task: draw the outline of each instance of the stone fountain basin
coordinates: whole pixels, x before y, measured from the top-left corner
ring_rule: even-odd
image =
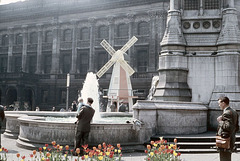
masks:
[[[74,142],[76,127],[75,123],[60,122],[56,122],[46,121],[45,116],[53,114],[53,115],[57,116],[57,113],[61,113],[58,115],[64,115],[60,112],[33,112],[38,116],[33,116],[31,111],[27,116],[25,112],[19,112],[21,113],[10,114],[6,114],[8,127],[6,125],[6,131],[10,127],[15,128],[19,127],[19,134],[17,135],[17,130],[15,130],[15,138],[18,135],[17,146],[28,149],[36,149],[36,147],[42,147],[46,144],[51,144],[52,141],[56,141],[59,144],[63,146],[68,145],[73,146]],[[133,123],[91,123],[91,131],[89,137],[89,146],[95,146],[104,142],[115,145],[119,143],[122,145],[130,145],[139,144],[139,131],[135,130]],[[71,116],[75,116],[75,113],[63,113],[66,115]],[[121,115],[121,113],[114,113],[114,115]],[[11,123],[15,124],[10,126],[10,122]],[[105,116],[110,114],[105,113]],[[132,115],[126,113],[125,115]]]

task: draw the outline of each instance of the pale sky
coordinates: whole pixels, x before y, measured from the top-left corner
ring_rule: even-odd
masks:
[[[0,5],[11,3],[19,1],[25,1],[23,0],[0,0]]]

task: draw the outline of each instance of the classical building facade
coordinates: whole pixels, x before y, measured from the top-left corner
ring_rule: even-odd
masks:
[[[22,106],[30,106],[27,108],[33,111],[37,105],[42,109],[50,110],[53,105],[58,108],[65,107],[66,101],[66,77],[69,72],[71,77],[69,103],[77,99],[79,90],[81,90],[87,72],[97,72],[110,58],[109,54],[101,47],[100,43],[104,38],[116,49],[121,48],[132,36],[136,36],[138,40],[134,46],[127,51],[130,58],[129,64],[133,67],[136,72],[131,78],[134,94],[139,99],[145,99],[148,94],[151,84],[152,76],[157,75],[158,65],[158,55],[161,50],[160,43],[164,34],[167,17],[167,11],[169,7],[169,0],[106,0],[102,1],[94,0],[71,0],[67,1],[51,0],[47,1],[41,0],[29,0],[24,2],[19,2],[6,5],[0,5],[0,104],[9,105],[16,103]],[[111,69],[99,80],[100,88],[105,96],[108,88],[111,75]]]

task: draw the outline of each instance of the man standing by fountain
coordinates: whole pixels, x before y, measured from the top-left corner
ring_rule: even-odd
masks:
[[[77,116],[76,116],[78,119],[77,124],[77,132],[76,132],[74,148],[76,150],[77,148],[81,148],[81,145],[86,145],[88,143],[88,139],[90,130],[90,123],[94,115],[95,111],[92,107],[93,99],[91,98],[87,98],[87,104],[81,107],[81,108]]]
[[[238,119],[238,115],[236,111],[229,106],[229,98],[227,97],[220,97],[218,100],[219,107],[223,110],[223,114],[217,118],[218,123],[219,123],[217,135],[223,137],[221,138],[226,138],[230,137],[230,149],[219,149],[220,155],[220,161],[231,161],[231,154],[234,149],[234,146],[236,138],[235,135],[238,130],[239,130]]]
[[[4,108],[1,104],[0,106],[0,132],[1,132],[2,124],[3,121],[5,117]],[[0,134],[0,149],[1,147],[1,133]]]

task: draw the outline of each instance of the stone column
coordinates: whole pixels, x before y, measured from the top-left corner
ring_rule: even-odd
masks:
[[[178,0],[170,0],[170,9],[168,13],[167,25],[164,36],[160,44],[162,48],[161,54],[159,56],[159,82],[156,88],[156,91],[153,96],[153,99],[165,101],[182,101],[191,102],[191,91],[187,83],[188,75],[187,57],[183,56],[185,49],[186,44],[181,27],[181,13],[178,9]]]
[[[150,34],[149,51],[149,60],[148,71],[156,71],[155,66],[155,65],[157,62],[157,58],[155,53],[157,44],[156,43],[156,11],[149,11],[148,14],[150,18]]]
[[[203,2],[204,1],[200,0],[200,4],[199,15],[202,16],[203,14]]]
[[[13,27],[9,27],[8,30],[9,39],[8,54],[7,70],[8,74],[10,72],[12,72],[13,65],[12,60],[13,62],[12,58],[13,60],[12,56],[13,58],[13,42],[14,40]]]
[[[183,33],[181,27],[181,12],[178,10],[169,10],[168,13],[167,24],[164,36],[161,43],[160,44],[162,48],[161,54],[180,54],[182,55],[185,51],[185,48],[186,44]]]
[[[156,32],[157,36],[157,49],[156,51],[160,53],[161,49],[161,46],[159,45],[163,38],[166,26],[167,11],[165,10],[159,10],[161,11],[157,11],[157,17],[156,21],[157,25],[156,23],[157,27],[157,34]],[[156,54],[156,59],[158,59],[158,54]],[[156,65],[156,69],[158,68],[158,64],[154,64]]]
[[[129,20],[129,40],[134,36],[133,33],[133,27],[135,18],[134,14],[129,14],[131,13],[127,14],[127,16]],[[130,58],[130,63],[129,61],[130,66],[134,67],[132,66],[134,66],[134,62],[137,62],[133,59],[135,59],[134,50],[134,44],[132,47],[128,49],[128,54]]]
[[[59,25],[56,19],[53,24],[53,38],[52,53],[52,63],[51,74],[58,74],[59,72],[59,68],[60,46],[60,36]]]
[[[77,62],[77,47],[76,49],[77,45],[77,31],[76,33],[77,29],[77,22],[76,20],[72,20],[71,22],[72,26],[72,56],[71,65],[71,69],[70,73],[74,74],[75,72],[76,74]]]
[[[234,1],[235,0],[227,0],[228,9],[229,8],[235,8]]]
[[[227,8],[222,10],[222,28],[217,42],[218,50],[218,54],[226,54],[226,52],[230,54],[238,54],[238,52],[240,49],[240,33],[238,25],[237,10],[234,8]]]
[[[25,25],[23,27],[22,25],[23,35],[23,40],[22,55],[22,71],[25,72],[27,71],[27,43],[28,45],[27,41],[28,43],[27,38],[28,34],[27,31],[27,27],[29,26]]]
[[[38,33],[38,37],[37,52],[37,61],[36,70],[36,74],[41,74],[42,72],[42,45],[43,33],[42,29],[43,25],[41,24],[37,24]]]
[[[93,17],[88,19],[90,24],[90,43],[89,58],[89,72],[95,72],[95,70],[96,70],[94,65],[95,63],[95,47],[94,49],[95,43],[95,20],[97,20]]]

